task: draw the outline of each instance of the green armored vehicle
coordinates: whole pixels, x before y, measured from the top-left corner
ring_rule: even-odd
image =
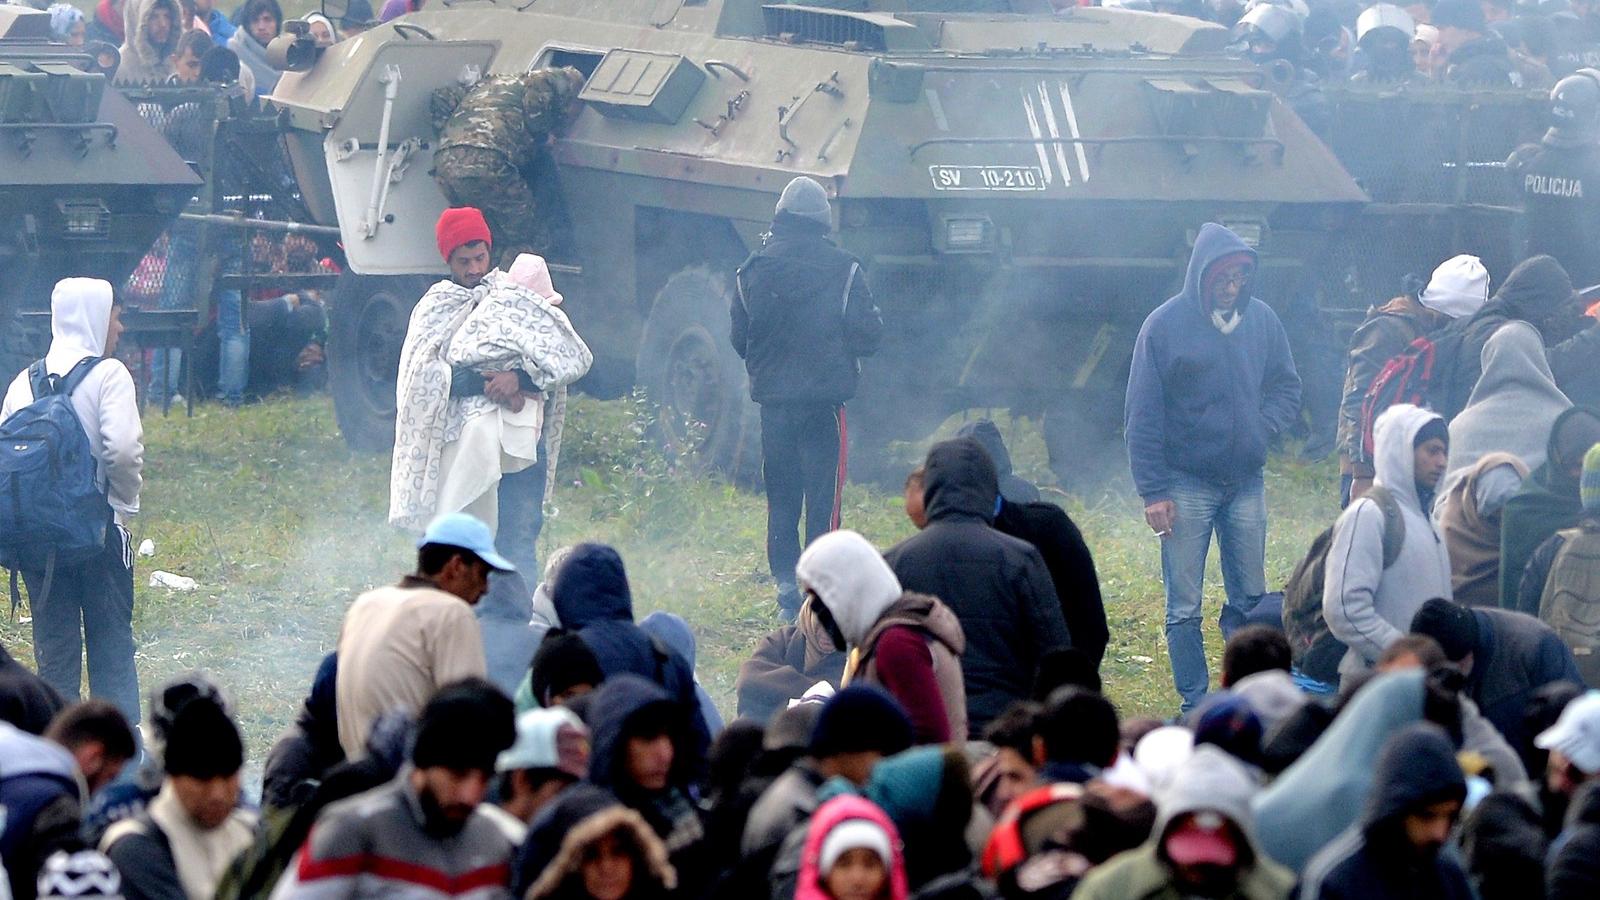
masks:
[[[94,57],[83,50],[52,42],[49,13],[16,6],[0,6],[0,272],[0,366],[8,377],[41,349],[41,339],[48,337],[47,321],[32,321],[18,328],[17,313],[48,311],[52,285],[63,276],[87,275],[121,284],[164,229],[174,220],[201,181],[186,163],[108,82]]]
[[[667,437],[692,440],[705,460],[746,475],[759,447],[742,368],[727,342],[730,276],[766,230],[779,191],[797,173],[816,177],[833,195],[841,245],[862,258],[888,328],[881,354],[866,361],[850,427],[856,462],[891,440],[921,437],[953,411],[982,405],[1045,416],[1054,458],[1082,458],[1088,436],[1114,435],[1134,336],[1146,312],[1178,288],[1193,236],[1203,221],[1224,221],[1262,251],[1264,298],[1296,296],[1328,238],[1366,199],[1335,158],[1272,92],[1254,66],[1225,56],[1226,30],[1188,18],[1100,8],[1006,12],[903,0],[845,0],[830,6],[736,0],[461,0],[405,17],[328,48],[304,72],[286,75],[272,97],[287,121],[291,159],[315,217],[339,227],[353,274],[339,290],[330,341],[340,424],[352,444],[385,447],[392,431],[394,369],[409,310],[427,282],[443,273],[431,229],[445,201],[429,172],[434,141],[427,105],[433,90],[489,73],[572,65],[589,75],[578,114],[534,177],[553,188],[549,211],[565,240],[551,260],[568,311],[596,353],[587,391],[616,396],[638,383],[660,404]]]

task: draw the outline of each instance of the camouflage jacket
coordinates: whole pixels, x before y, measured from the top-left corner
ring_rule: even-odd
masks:
[[[440,132],[439,148],[470,147],[495,150],[505,154],[511,163],[520,168],[531,162],[548,136],[558,131],[564,125],[566,107],[581,84],[581,77],[574,69],[543,69],[523,74],[497,74],[487,76],[463,92],[458,88],[443,88],[435,94],[431,108],[436,126]],[[461,93],[460,100],[451,107],[454,93]]]

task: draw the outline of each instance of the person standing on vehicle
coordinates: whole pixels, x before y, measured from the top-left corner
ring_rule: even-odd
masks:
[[[771,574],[778,584],[780,616],[793,622],[801,603],[794,572],[802,547],[796,536],[803,507],[806,516],[805,543],[840,526],[840,498],[846,471],[846,435],[844,405],[858,389],[859,359],[877,352],[883,325],[858,260],[831,241],[832,210],[825,188],[813,179],[799,175],[783,189],[766,243],[737,270],[731,310],[731,343],[748,368],[751,399],[761,407],[763,475],[768,503],[767,554]]]
[[[140,721],[140,706],[132,626],[134,598],[132,545],[125,521],[139,511],[144,451],[142,426],[132,376],[122,363],[112,361],[123,327],[111,284],[98,278],[66,278],[57,283],[51,297],[52,343],[43,361],[44,376],[58,387],[76,381],[69,398],[96,460],[97,484],[106,494],[112,526],[106,529],[103,553],[70,566],[57,565],[53,571],[23,571],[33,616],[32,633],[39,675],[70,702],[79,699],[85,644],[91,696],[112,701],[131,724]],[[0,407],[0,422],[39,399],[29,366],[12,381]]]
[[[1162,542],[1162,569],[1166,595],[1165,628],[1175,685],[1186,713],[1207,693],[1208,677],[1201,623],[1203,572],[1213,530],[1217,534],[1227,598],[1220,620],[1226,635],[1265,594],[1266,513],[1262,473],[1270,440],[1297,419],[1301,387],[1284,328],[1271,308],[1249,294],[1258,256],[1238,235],[1215,223],[1205,223],[1196,238],[1181,292],[1150,313],[1137,336],[1125,405],[1125,429],[1134,483],[1144,503],[1146,521]]]
[[[1600,282],[1600,259],[1593,250],[1600,241],[1600,70],[1582,69],[1558,82],[1550,93],[1550,119],[1552,124],[1539,143],[1519,147],[1506,163],[1523,198],[1528,230],[1526,255],[1547,254],[1557,259],[1579,289]]]
[[[434,157],[435,178],[452,206],[480,208],[490,225],[502,269],[507,269],[521,252],[549,257],[553,241],[549,209],[540,210],[540,193],[524,174],[537,168],[549,143],[577,112],[577,97],[585,78],[575,67],[488,75],[469,87],[446,87],[435,92],[430,103],[431,116],[440,137]]]

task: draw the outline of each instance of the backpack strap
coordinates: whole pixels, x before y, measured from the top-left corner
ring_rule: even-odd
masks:
[[[1394,565],[1400,555],[1406,535],[1405,522],[1397,500],[1389,490],[1382,485],[1374,484],[1363,496],[1371,498],[1379,508],[1384,518],[1383,543],[1383,565],[1385,569]]]
[[[70,370],[55,383],[55,392],[60,395],[69,397],[87,376],[96,365],[103,361],[104,357],[92,356],[81,360]]]
[[[45,359],[38,360],[28,367],[28,371],[30,386],[35,400],[54,394],[70,396],[96,364],[104,360],[104,357],[90,356],[82,359],[63,375],[58,377],[53,377],[47,372]]]

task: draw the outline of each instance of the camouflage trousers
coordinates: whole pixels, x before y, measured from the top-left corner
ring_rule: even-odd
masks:
[[[482,211],[490,228],[495,254],[501,267],[506,269],[519,253],[547,254],[552,244],[548,224],[538,212],[535,193],[521,172],[500,152],[483,148],[459,146],[439,149],[434,157],[434,175],[451,207],[470,206]]]

